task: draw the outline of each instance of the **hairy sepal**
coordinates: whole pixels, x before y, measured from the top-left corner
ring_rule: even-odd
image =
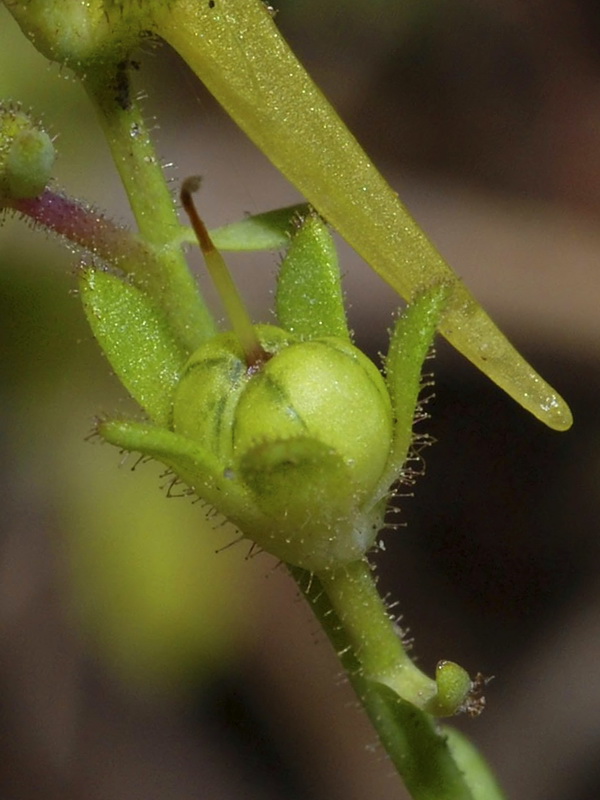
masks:
[[[371,546],[376,533],[369,524],[365,526],[359,506],[360,491],[353,493],[351,475],[343,459],[335,450],[318,440],[306,437],[298,437],[293,439],[265,442],[246,452],[239,465],[240,478],[253,492],[254,499],[267,519],[256,540],[287,563],[301,566],[313,572],[319,572],[361,558]]]
[[[180,378],[187,355],[177,342],[163,314],[148,297],[139,290],[111,273],[89,269],[82,272],[80,280],[80,289],[84,310],[93,333],[115,372],[127,390],[157,425],[169,426],[171,420],[173,395]]]
[[[349,340],[337,253],[333,239],[326,225],[313,210],[300,222],[278,273],[276,297],[276,312],[281,325],[304,340],[331,336]]]

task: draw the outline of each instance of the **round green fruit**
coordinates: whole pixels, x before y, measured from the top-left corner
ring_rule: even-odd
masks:
[[[330,337],[303,342],[279,328],[257,325],[258,338],[268,357],[261,363],[248,367],[237,338],[231,333],[219,334],[196,351],[187,363],[175,395],[172,425],[174,432],[192,440],[217,459],[223,474],[243,485],[258,516],[251,525],[242,518],[231,520],[262,547],[287,562],[318,570],[360,558],[372,544],[376,529],[371,520],[370,501],[381,477],[389,455],[392,436],[392,406],[382,375],[368,358],[345,339]]]

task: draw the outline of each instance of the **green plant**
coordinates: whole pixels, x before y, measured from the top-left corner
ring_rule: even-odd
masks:
[[[116,374],[147,415],[145,420],[100,420],[97,433],[114,444],[161,460],[194,492],[235,522],[243,534],[285,562],[324,626],[392,759],[416,798],[492,798],[501,796],[485,765],[464,739],[436,721],[464,709],[477,710],[479,686],[456,664],[441,660],[433,681],[411,662],[378,594],[367,558],[382,525],[386,504],[405,466],[420,385],[420,369],[437,328],[530,411],[554,428],[566,429],[572,420],[565,402],[518,356],[433,249],[279,37],[268,9],[258,0],[67,3],[26,1],[5,3],[41,52],[76,72],[96,106],[139,229],[133,234],[48,186],[54,149],[47,135],[15,105],[3,106],[0,155],[2,203],[93,253],[98,262],[81,270],[81,293],[88,321]],[[232,323],[233,332],[219,334],[184,261],[180,245],[191,240],[191,230],[181,227],[141,113],[128,88],[133,51],[149,33],[162,37],[179,51],[244,130],[303,192],[320,215],[305,207],[270,212],[208,235],[191,200],[192,183],[184,184],[181,197]],[[350,340],[343,309],[335,252],[322,217],[338,229],[411,304],[394,328],[385,367],[385,380]],[[275,298],[279,327],[252,326],[215,244],[240,249],[287,248]]]

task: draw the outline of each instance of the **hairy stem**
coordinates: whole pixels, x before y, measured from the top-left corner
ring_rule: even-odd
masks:
[[[329,600],[360,663],[360,671],[365,678],[387,685],[406,700],[423,708],[437,693],[436,683],[422,672],[412,661],[405,650],[399,631],[390,617],[377,590],[370,566],[364,559],[319,575],[321,585]]]
[[[153,250],[162,267],[159,274],[145,273],[135,276],[146,292],[160,302],[174,331],[187,351],[191,352],[215,332],[214,322],[204,303],[179,247],[173,244],[181,230],[175,207],[138,104],[129,94],[128,81],[123,65],[119,63],[108,77],[105,70],[91,71],[83,78],[84,86],[95,105],[118,171],[129,199],[141,236]]]
[[[365,560],[325,575],[315,576],[302,569],[290,566],[290,571],[331,641],[385,749],[415,800],[503,800],[503,795],[483,758],[464,737],[454,736],[452,729],[440,727],[433,715],[422,708],[435,703],[436,683],[420,672],[411,661],[376,589],[371,569]]]

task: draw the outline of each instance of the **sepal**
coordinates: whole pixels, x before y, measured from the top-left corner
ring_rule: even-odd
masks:
[[[276,296],[276,311],[280,324],[286,329],[304,339],[321,338],[327,336],[349,339],[337,254],[335,245],[326,225],[313,210],[300,221],[278,273]]]
[[[309,212],[309,204],[303,203],[291,206],[279,208],[249,216],[241,220],[210,230],[210,235],[215,246],[221,250],[234,251],[259,251],[278,250],[286,248],[297,227],[298,216],[303,217]],[[195,244],[196,240],[190,228],[190,236],[186,232],[181,239]]]
[[[252,490],[255,502],[266,518],[257,542],[287,563],[300,564],[312,571],[321,571],[335,565],[359,559],[372,543],[374,535],[356,527],[360,515],[353,492],[350,472],[342,457],[334,449],[315,439],[307,437],[264,442],[245,452],[238,467],[241,480]]]
[[[258,516],[254,513],[250,496],[235,478],[230,470],[224,470],[219,462],[199,444],[191,441],[187,438],[160,427],[131,421],[107,420],[97,422],[96,431],[104,440],[126,451],[139,453],[157,460],[169,468],[202,499],[210,504],[236,524],[243,518],[253,525],[258,524]]]
[[[115,372],[125,387],[156,424],[166,426],[170,425],[172,412],[172,396],[180,378],[187,355],[177,342],[163,314],[148,297],[138,289],[110,273],[91,269],[82,271],[80,282],[80,292],[87,319],[94,334]]]
[[[444,285],[438,285],[420,293],[398,318],[393,330],[385,363],[386,384],[391,401],[394,419],[394,435],[385,468],[376,494],[378,498],[386,495],[390,487],[400,476],[408,455],[413,436],[413,426],[421,385],[421,374],[424,362],[432,346],[436,330],[442,318],[449,296],[449,289]]]

